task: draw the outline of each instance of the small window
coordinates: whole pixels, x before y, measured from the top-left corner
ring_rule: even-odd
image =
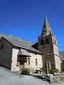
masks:
[[[30,65],[30,58],[28,58],[28,65]]]
[[[42,38],[41,43],[42,44],[44,44],[44,40]]]
[[[49,43],[48,37],[46,40],[46,43]]]
[[[35,60],[35,65],[37,65],[37,57]]]

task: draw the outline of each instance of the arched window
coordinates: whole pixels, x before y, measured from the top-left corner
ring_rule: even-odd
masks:
[[[30,58],[28,56],[28,65],[30,65]]]
[[[35,60],[35,65],[37,65],[37,57]]]
[[[48,63],[48,67],[51,71],[51,64],[49,60]]]

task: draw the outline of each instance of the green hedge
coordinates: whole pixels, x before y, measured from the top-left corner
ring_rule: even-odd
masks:
[[[56,72],[57,74],[58,70],[59,69],[53,69],[49,70],[49,72],[50,74],[54,74]]]
[[[26,68],[22,69],[21,75],[22,74],[28,75],[30,73],[30,69],[29,68]]]

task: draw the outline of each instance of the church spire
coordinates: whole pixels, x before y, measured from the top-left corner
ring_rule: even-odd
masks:
[[[50,34],[51,33],[52,35],[52,31],[49,25],[47,18],[45,16],[44,23],[41,36],[45,36]]]

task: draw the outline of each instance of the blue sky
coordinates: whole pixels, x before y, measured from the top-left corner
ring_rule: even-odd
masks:
[[[38,35],[42,34],[41,33],[44,19],[45,15],[47,17],[52,30],[57,39],[59,48],[60,50],[64,50],[64,0],[0,0],[0,32],[5,34],[10,35],[16,36],[21,38],[32,42],[36,42],[38,39]]]

